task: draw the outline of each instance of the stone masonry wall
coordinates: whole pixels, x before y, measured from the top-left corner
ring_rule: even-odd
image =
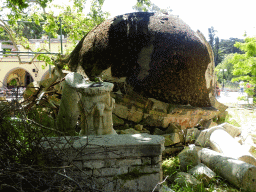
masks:
[[[59,161],[58,165],[63,166],[72,167],[72,174],[79,176],[87,184],[95,187],[104,191],[116,191],[120,192],[124,191],[135,192],[145,192],[152,191],[157,184],[162,181],[162,168],[161,170],[162,152],[164,149],[164,138],[160,136],[145,134],[136,134],[132,135],[103,135],[95,136],[91,135],[87,137],[73,137],[45,138],[41,143],[41,147],[46,153],[48,157],[58,154]]]

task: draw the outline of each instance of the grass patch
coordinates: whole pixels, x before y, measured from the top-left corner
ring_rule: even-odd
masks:
[[[180,162],[178,157],[177,156],[175,157],[170,157],[170,158],[163,161],[162,166],[164,178],[165,177],[168,175],[170,175],[168,176],[172,175],[176,174],[179,170],[180,172]]]
[[[236,98],[238,99],[236,100],[243,101],[241,100],[246,101],[247,101],[247,97],[245,96],[240,96]]]
[[[235,120],[236,122],[234,125],[236,126],[246,124],[253,121],[255,118],[256,120],[256,112],[251,110],[245,109],[232,108],[228,108],[227,111],[228,111],[228,115],[225,120],[225,122],[232,124],[233,124]],[[237,123],[239,125],[235,125]]]
[[[235,126],[240,127],[241,126],[236,120],[231,113],[227,112],[229,113],[224,117],[220,118],[216,121],[218,124],[226,123],[225,122]]]

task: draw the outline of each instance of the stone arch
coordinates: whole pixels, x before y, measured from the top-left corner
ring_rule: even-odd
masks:
[[[7,86],[8,80],[8,79],[12,73],[20,69],[25,71],[24,76],[20,77],[23,78],[22,81],[22,86],[25,86],[30,83],[26,81],[28,80],[24,78],[27,78],[27,75],[29,75],[28,77],[30,78],[30,82],[33,82],[34,80],[32,76],[25,68],[20,67],[17,67],[13,68],[7,72],[3,80],[3,85],[6,86]],[[13,78],[9,79],[9,81],[15,78],[14,76]]]
[[[19,83],[19,78],[17,77],[14,77],[10,78],[8,82],[11,82],[12,80],[16,80],[17,84]]]

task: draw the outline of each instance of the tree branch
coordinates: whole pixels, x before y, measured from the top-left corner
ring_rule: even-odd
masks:
[[[55,129],[44,126],[38,123],[33,120],[27,118],[23,120],[26,120],[44,129],[45,129],[57,132],[63,134],[64,134],[64,133]]]

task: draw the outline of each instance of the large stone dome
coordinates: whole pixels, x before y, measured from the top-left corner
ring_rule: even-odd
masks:
[[[208,66],[211,62],[207,47],[197,34],[185,23],[178,16],[168,15],[159,15],[154,13],[144,12],[137,12],[122,15],[106,20],[89,32],[79,43],[70,56],[69,65],[72,71],[77,71],[82,68],[89,78],[93,78],[101,74],[102,71],[111,67],[111,72],[113,77],[126,77],[126,83],[130,85],[134,91],[146,97],[151,97],[161,101],[175,104],[196,106],[201,107],[210,107],[209,91],[206,86],[205,74]]]

